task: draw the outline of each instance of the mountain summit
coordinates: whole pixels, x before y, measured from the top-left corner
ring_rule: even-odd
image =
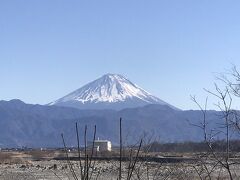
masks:
[[[49,103],[49,105],[55,105],[62,106],[73,107],[81,109],[120,109],[132,107],[136,107],[143,106],[149,104],[157,104],[166,105],[172,108],[177,109],[169,104],[152,95],[146,91],[134,84],[123,76],[118,74],[107,74],[94,81],[87,84],[81,88],[53,102]]]

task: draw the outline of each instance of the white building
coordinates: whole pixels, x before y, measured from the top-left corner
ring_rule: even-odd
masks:
[[[95,151],[111,151],[112,147],[111,142],[107,140],[98,140],[100,139],[94,141],[94,146],[96,147],[93,147],[97,150]],[[92,144],[88,144],[90,145],[91,148],[92,146]]]

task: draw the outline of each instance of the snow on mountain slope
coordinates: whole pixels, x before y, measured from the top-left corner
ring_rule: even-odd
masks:
[[[134,107],[141,106],[149,104],[158,104],[167,105],[173,108],[175,108],[167,103],[152,95],[146,91],[134,84],[130,81],[121,75],[115,74],[107,74],[94,81],[89,83],[81,88],[67,95],[60,99],[50,103],[49,105],[53,105],[66,106],[76,107],[82,109],[84,108],[89,109],[101,109],[105,108],[114,109],[121,109],[129,107]]]

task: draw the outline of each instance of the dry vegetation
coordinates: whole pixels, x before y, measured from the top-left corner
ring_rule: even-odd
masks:
[[[229,179],[227,171],[222,168],[221,164],[215,165],[214,157],[207,157],[205,162],[203,162],[203,152],[197,153],[187,152],[183,153],[181,152],[169,153],[167,154],[163,152],[158,153],[154,152],[155,153],[150,152],[146,153],[142,149],[137,158],[137,149],[133,149],[131,155],[129,153],[122,157],[121,170],[121,179],[137,179],[141,180],[175,179],[209,179],[206,169],[214,169],[211,173],[211,179]],[[5,158],[1,159],[0,172],[0,179],[15,179],[19,180],[24,179],[63,179],[61,180],[70,179],[81,179],[81,175],[79,162],[77,158],[79,153],[75,151],[68,153],[71,165],[71,170],[69,164],[66,158],[61,160],[53,160],[56,158],[63,158],[65,157],[62,150],[51,151],[50,152],[46,151],[39,153],[39,151],[15,152],[1,152],[1,157]],[[116,159],[117,154],[119,158],[119,153],[115,151],[109,154],[99,155],[99,158],[103,158],[102,160],[93,158],[92,161],[92,165],[88,169],[88,179],[119,179],[119,159]],[[240,175],[240,169],[237,164],[232,166],[231,170],[233,173],[233,179],[237,179]],[[16,154],[20,158],[21,156],[21,162],[13,162],[12,159],[16,158]],[[82,158],[80,163],[85,164],[84,158]],[[239,158],[234,157],[233,161],[239,160]],[[132,149],[126,149],[124,150],[130,152]],[[36,158],[36,152],[37,153],[38,161]],[[73,171],[76,176],[75,178],[73,175]],[[51,158],[50,155],[54,155]]]

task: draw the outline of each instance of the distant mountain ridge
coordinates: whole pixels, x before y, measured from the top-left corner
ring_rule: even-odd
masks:
[[[149,104],[155,104],[166,105],[172,108],[177,109],[177,108],[152,95],[146,91],[130,81],[122,75],[116,74],[106,74],[98,79],[87,84],[81,88],[55,101],[48,104],[49,105],[53,105],[71,107],[82,109],[114,109],[118,110],[122,109],[143,106]]]
[[[83,134],[85,125],[88,125],[88,138],[92,138],[94,124],[97,126],[97,137],[110,140],[115,146],[119,141],[119,118],[123,117],[123,136],[127,144],[135,143],[144,135],[159,137],[161,142],[203,141],[202,130],[190,124],[199,124],[202,120],[202,112],[193,110],[187,111],[182,111],[176,110],[166,105],[153,104],[142,107],[128,108],[117,111],[118,110],[82,110],[74,108],[53,106],[49,106],[26,104],[19,100],[13,100],[9,101],[0,101],[0,147],[19,147],[23,146],[34,147],[62,147],[61,136],[60,136],[63,132],[68,146],[76,146],[75,122],[78,122],[79,126],[79,130],[81,138],[80,142],[83,142]],[[221,112],[215,111],[207,111],[207,119],[209,128],[213,128],[221,122]]]

